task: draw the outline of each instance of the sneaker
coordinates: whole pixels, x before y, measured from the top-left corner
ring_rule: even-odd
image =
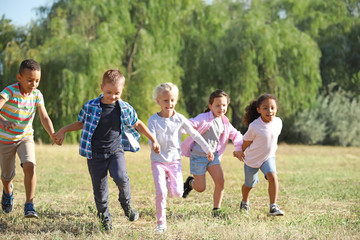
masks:
[[[225,218],[227,217],[226,213],[225,213],[219,208],[215,209],[213,209],[212,212],[212,216],[215,218]]]
[[[1,199],[2,210],[6,213],[10,213],[13,209],[13,202],[14,198],[13,196],[13,192],[10,194],[5,193],[5,192],[3,189],[2,200]],[[11,184],[11,189],[13,189],[13,184]]]
[[[35,211],[33,203],[25,203],[24,208],[25,218],[38,218],[37,212]]]
[[[155,232],[160,234],[164,233],[167,229],[166,223],[162,223],[164,224],[158,224],[155,230]]]
[[[104,231],[111,231],[112,229],[112,225],[111,221],[100,221],[100,229]]]
[[[280,209],[278,205],[276,204],[274,204],[270,209],[270,213],[269,211],[268,216],[283,216],[284,214],[285,213],[281,210]]]
[[[124,211],[125,215],[128,219],[130,221],[134,221],[138,220],[139,216],[139,215],[138,211],[134,208],[131,202],[126,204],[121,204],[122,207]]]
[[[191,177],[193,176],[189,176],[186,180],[184,184],[184,191],[182,196],[183,198],[187,198],[188,195],[193,188],[191,187],[190,182],[191,181],[195,178]]]
[[[250,210],[249,205],[248,203],[243,203],[245,202],[241,201],[240,210],[240,212],[247,214],[249,214],[249,208]]]

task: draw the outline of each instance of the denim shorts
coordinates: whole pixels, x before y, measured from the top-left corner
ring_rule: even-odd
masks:
[[[190,158],[190,173],[194,175],[204,175],[209,167],[214,165],[218,165],[220,164],[220,160],[217,151],[214,155],[214,159],[213,161],[209,161],[206,157],[191,155]]]
[[[258,170],[260,169],[263,173],[266,179],[266,175],[270,172],[272,172],[276,173],[276,162],[274,157],[272,157],[268,159],[259,167],[261,168],[254,168],[250,167],[245,164],[244,165],[245,178],[245,182],[244,184],[248,187],[254,187],[258,182],[259,181],[258,176]]]

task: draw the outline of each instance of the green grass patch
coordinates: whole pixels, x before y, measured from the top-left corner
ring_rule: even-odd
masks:
[[[144,144],[139,153],[126,153],[127,167],[131,185],[132,199],[140,214],[140,219],[133,223],[127,221],[117,200],[118,192],[114,183],[110,179],[110,209],[113,220],[113,232],[105,233],[99,230],[90,179],[85,159],[78,155],[78,147],[74,145],[57,146],[36,145],[37,161],[37,182],[35,205],[40,219],[23,219],[23,205],[25,198],[22,172],[17,159],[17,174],[14,180],[14,211],[9,214],[0,213],[0,239],[360,239],[360,148],[327,147],[313,146],[280,145],[277,154],[277,165],[280,187],[278,203],[285,212],[285,217],[267,217],[269,202],[267,190],[268,184],[259,172],[260,182],[250,194],[250,212],[248,216],[240,214],[241,188],[244,180],[243,163],[232,157],[233,146],[229,145],[222,161],[225,178],[225,191],[222,208],[222,215],[214,219],[211,214],[214,185],[211,178],[207,175],[207,190],[202,193],[191,192],[187,199],[177,198],[167,198],[167,214],[168,232],[159,236],[153,232],[156,226],[155,203],[155,192],[149,158],[149,147]],[[189,175],[189,160],[185,157],[182,162],[184,179]]]

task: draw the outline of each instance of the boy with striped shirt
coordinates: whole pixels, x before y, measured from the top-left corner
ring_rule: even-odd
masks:
[[[42,94],[37,88],[39,84],[41,75],[41,69],[39,63],[31,59],[26,59],[21,63],[17,77],[18,82],[7,87],[0,93],[0,156],[1,178],[3,186],[3,191],[1,203],[3,212],[7,213],[11,212],[13,208],[13,187],[12,180],[15,175],[15,155],[18,154],[24,174],[24,181],[26,197],[24,209],[26,218],[38,217],[33,204],[33,200],[35,192],[36,181],[35,164],[36,166],[35,153],[35,146],[33,138],[33,131],[32,124],[35,114],[37,108],[38,110],[41,122],[44,128],[54,142],[55,138],[52,121],[49,117],[44,104],[44,100]]]

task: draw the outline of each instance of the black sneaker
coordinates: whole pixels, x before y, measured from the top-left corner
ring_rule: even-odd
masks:
[[[138,220],[139,216],[139,215],[138,211],[134,208],[131,202],[126,204],[121,204],[122,207],[124,211],[125,215],[128,219],[130,221],[134,221]]]
[[[107,231],[111,231],[112,229],[112,225],[111,221],[100,221],[100,230]]]
[[[284,214],[285,213],[281,210],[280,209],[278,205],[274,204],[270,209],[270,213],[269,211],[268,216],[283,216]]]
[[[34,208],[33,203],[25,203],[24,208],[24,214],[25,218],[38,218],[38,217],[37,213]]]
[[[13,192],[10,194],[6,194],[4,190],[3,189],[2,200],[1,199],[2,210],[6,213],[10,213],[13,209],[13,200],[14,200],[13,196]],[[11,183],[11,189],[13,189],[13,185]]]
[[[186,180],[184,184],[184,191],[182,196],[183,198],[187,198],[188,195],[193,188],[191,187],[190,182],[191,181],[195,178],[191,177],[193,176],[189,176]]]
[[[214,209],[216,208],[214,208],[212,211],[212,216],[215,218],[226,218],[226,214],[219,208]]]
[[[250,208],[248,203],[243,203],[241,200],[240,211],[241,212],[247,214],[249,214],[249,210]]]

